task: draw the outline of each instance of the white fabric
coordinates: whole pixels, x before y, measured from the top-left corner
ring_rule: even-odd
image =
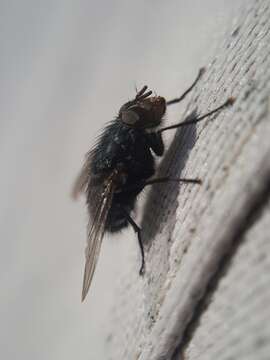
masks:
[[[111,353],[110,359],[169,360],[177,346],[185,343],[184,335],[190,321],[201,321],[184,354],[190,359],[269,359],[269,345],[270,331],[269,322],[270,310],[266,306],[269,301],[269,258],[253,269],[254,264],[262,254],[268,257],[270,244],[266,229],[270,226],[268,213],[248,232],[231,266],[226,277],[217,288],[207,312],[198,315],[199,300],[207,296],[206,290],[211,278],[216,274],[225,254],[232,248],[234,238],[252,210],[270,176],[270,99],[270,5],[268,0],[251,1],[238,14],[231,29],[220,40],[216,55],[208,65],[205,75],[196,88],[189,104],[187,114],[195,109],[201,114],[224,102],[230,96],[234,96],[236,101],[232,108],[226,110],[214,117],[216,121],[208,121],[178,132],[175,137],[161,165],[161,172],[175,176],[198,177],[203,180],[203,186],[177,185],[173,183],[155,185],[148,195],[142,220],[143,234],[147,247],[146,264],[146,275],[142,278],[137,278],[136,269],[123,280],[113,309],[110,339]],[[235,315],[237,308],[241,308],[243,317],[255,310],[252,323]],[[261,345],[260,353],[252,344],[255,340]],[[232,319],[226,332],[226,321],[228,316]],[[256,276],[261,276],[260,282],[255,282]],[[182,348],[177,359],[182,357]],[[252,288],[254,293],[248,296]],[[261,327],[259,334],[255,331]],[[221,287],[225,283],[226,289]]]

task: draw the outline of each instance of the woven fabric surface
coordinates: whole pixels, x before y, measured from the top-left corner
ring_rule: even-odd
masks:
[[[269,199],[262,207],[260,213],[252,227],[241,237],[239,246],[225,270],[219,273],[220,280],[216,288],[205,300],[202,315],[198,317],[187,347],[180,350],[175,359],[181,359],[183,354],[185,360],[190,359],[210,360],[215,359],[249,359],[268,360],[270,353],[270,277],[269,235],[270,219],[270,204]]]
[[[269,156],[270,140],[270,5],[268,0],[258,0],[249,2],[234,21],[234,26],[220,42],[216,55],[207,67],[206,72],[193,93],[185,115],[195,112],[202,114],[221,104],[230,96],[237,98],[232,108],[225,110],[210,120],[178,131],[169,146],[160,166],[160,174],[185,177],[200,177],[203,181],[202,186],[178,185],[171,183],[154,186],[147,195],[141,222],[146,252],[146,275],[139,278],[136,260],[131,273],[119,284],[117,299],[112,314],[112,324],[108,338],[111,350],[110,359],[166,360],[171,358],[176,349],[184,340],[187,328],[197,314],[197,305],[207,294],[207,288],[224,257],[233,245],[234,239],[264,188],[270,172]],[[204,317],[201,332],[195,332],[196,342],[191,340],[187,353],[191,360],[199,357],[203,347],[205,359],[218,357],[209,357],[204,339],[210,330],[215,333],[216,321],[221,325],[223,319],[218,305]],[[249,275],[249,268],[255,260],[251,256],[245,264],[245,256],[249,257],[252,252],[247,250],[246,256],[239,253],[239,271],[247,271],[247,276],[241,285],[243,292],[249,288],[250,279],[254,274]],[[227,290],[234,281],[239,281],[239,272],[232,270],[226,284]],[[254,248],[264,247],[264,253],[267,253],[267,242],[262,234]],[[264,234],[265,226],[259,225],[246,236],[251,239],[256,231]],[[219,346],[230,346],[230,338],[220,331],[223,337]],[[222,298],[222,288],[217,287],[217,294]],[[230,291],[225,298],[229,303],[232,295]],[[235,291],[236,304],[242,301]],[[256,269],[260,272],[265,270],[263,265]],[[252,304],[247,301],[246,306],[252,310]],[[270,275],[265,274],[264,285]],[[214,339],[209,341],[209,346],[213,345]],[[216,318],[210,323],[210,316]],[[262,359],[253,355],[252,359]],[[245,327],[238,330],[244,332]]]

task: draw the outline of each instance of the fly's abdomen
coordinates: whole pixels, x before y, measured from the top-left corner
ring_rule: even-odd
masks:
[[[109,212],[107,219],[106,226],[106,230],[113,233],[114,232],[116,232],[128,226],[128,222],[124,213],[123,212],[121,207],[117,206],[112,206]]]
[[[120,193],[119,193],[114,196],[109,213],[108,214],[106,225],[106,230],[110,232],[116,232],[128,226],[127,214],[129,215],[134,208],[136,199],[136,196]]]

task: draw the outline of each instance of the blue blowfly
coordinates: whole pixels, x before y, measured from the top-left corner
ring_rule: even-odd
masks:
[[[116,118],[107,125],[101,135],[95,147],[87,153],[84,165],[75,183],[73,190],[74,199],[81,193],[85,193],[89,215],[88,236],[82,294],[82,301],[84,300],[88,292],[96,266],[100,251],[103,237],[106,231],[113,233],[131,225],[137,235],[141,256],[140,276],[144,273],[145,267],[144,251],[140,228],[132,217],[132,211],[135,207],[137,196],[147,186],[157,183],[172,181],[187,183],[200,184],[200,179],[161,177],[156,177],[155,156],[162,156],[164,152],[164,143],[161,135],[165,131],[197,123],[232,104],[234,100],[232,97],[226,100],[222,105],[203,115],[191,118],[175,125],[158,128],[161,124],[166,111],[167,106],[180,102],[194,87],[204,72],[204,68],[202,68],[191,86],[179,97],[169,101],[160,96],[153,96],[146,85],[137,93],[134,99],[125,103],[120,109]]]

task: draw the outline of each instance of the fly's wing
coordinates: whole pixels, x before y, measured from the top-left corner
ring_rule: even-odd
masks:
[[[98,258],[105,229],[106,222],[108,214],[110,209],[115,188],[116,180],[118,174],[116,171],[106,180],[106,184],[104,190],[101,195],[100,201],[91,220],[91,225],[89,222],[88,229],[88,243],[86,249],[86,259],[83,282],[82,297],[82,301],[84,300],[88,292],[93,276],[96,266]]]
[[[89,181],[89,177],[91,164],[90,156],[89,155],[86,159],[84,164],[81,170],[76,179],[72,189],[72,193],[71,194],[73,199],[77,199],[80,194],[84,192],[85,192],[86,189]]]

